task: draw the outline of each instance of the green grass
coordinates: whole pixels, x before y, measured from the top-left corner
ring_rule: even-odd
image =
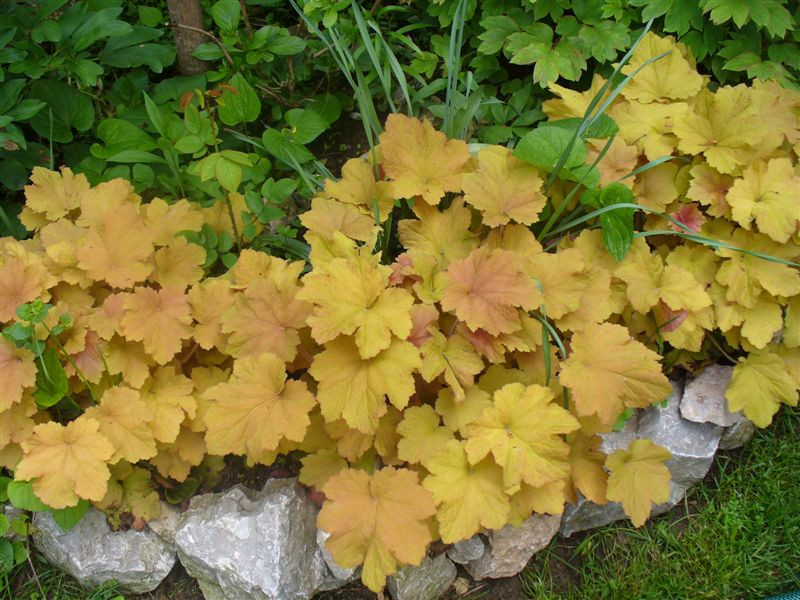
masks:
[[[710,474],[703,483],[691,491],[681,506],[637,529],[625,524],[614,524],[565,540],[556,540],[535,558],[522,575],[523,589],[529,599],[584,599],[617,598],[659,599],[757,599],[780,593],[800,590],[800,411],[784,409],[770,428],[758,432],[752,442],[739,451],[720,453]]]

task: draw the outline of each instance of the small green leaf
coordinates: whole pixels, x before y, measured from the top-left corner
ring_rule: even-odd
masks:
[[[300,144],[307,144],[316,139],[319,135],[330,127],[330,123],[311,109],[292,109],[286,112],[285,117],[286,122],[290,125],[290,133],[293,139]]]
[[[539,168],[549,173],[555,168],[562,154],[565,153],[572,138],[572,132],[565,128],[547,124],[541,126],[525,135],[520,141],[513,152],[514,156]],[[583,165],[588,154],[582,140],[576,139],[567,156],[563,169],[570,169]]]
[[[0,574],[4,575],[12,569],[15,563],[15,559],[13,546],[11,540],[7,539],[4,537],[0,537]]]
[[[211,6],[210,13],[212,18],[217,26],[222,30],[228,32],[233,32],[237,30],[241,16],[239,0],[220,0]]]
[[[165,499],[171,504],[179,504],[192,496],[196,492],[200,485],[200,480],[194,477],[189,477],[183,482],[178,484],[171,489],[165,489]]]
[[[40,361],[37,365],[36,384],[36,389],[33,394],[38,405],[44,408],[48,408],[59,402],[68,393],[68,379],[60,360],[58,353],[54,348],[47,348],[43,354]]]
[[[221,260],[224,266],[229,269],[233,267],[236,263],[238,259],[237,255],[230,253],[226,253],[221,256]]]
[[[223,188],[230,192],[237,192],[242,179],[242,168],[236,163],[224,157],[220,157],[215,166],[215,177]]]
[[[138,11],[139,19],[143,25],[150,27],[156,27],[162,22],[162,13],[157,7],[139,6]]]
[[[236,92],[225,90],[218,100],[218,115],[221,121],[227,125],[231,126],[243,123],[255,121],[259,116],[261,109],[261,103],[258,96],[242,74],[237,73],[230,79],[229,84]]]
[[[75,526],[83,517],[88,510],[90,505],[86,500],[81,499],[76,506],[59,509],[51,509],[50,512],[56,522],[62,530],[67,531]]]
[[[13,506],[20,509],[29,511],[38,512],[50,510],[50,508],[42,502],[34,493],[31,482],[27,481],[12,481],[8,483],[7,489],[8,497]]]

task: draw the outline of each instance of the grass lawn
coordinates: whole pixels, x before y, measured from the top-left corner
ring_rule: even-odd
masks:
[[[566,539],[556,538],[547,549],[537,554],[519,578],[484,583],[462,597],[511,600],[524,597],[545,600],[650,599],[667,600],[711,598],[720,599],[760,599],[778,593],[800,590],[800,411],[784,408],[770,428],[759,432],[744,449],[720,453],[704,483],[691,490],[681,505],[636,530],[624,521]],[[90,592],[83,591],[67,576],[34,557],[39,583],[49,600],[109,600],[122,597],[110,586]],[[29,566],[19,566],[3,584],[0,596],[3,600],[41,600],[41,594]],[[174,573],[154,594],[140,597],[161,600],[193,600],[201,598],[194,583]],[[362,590],[351,597],[366,598],[371,595]],[[347,591],[334,595],[345,600]]]

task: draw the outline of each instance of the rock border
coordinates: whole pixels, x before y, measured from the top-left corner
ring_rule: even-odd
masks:
[[[92,509],[70,532],[63,532],[48,513],[35,513],[33,542],[51,563],[70,573],[83,587],[93,587],[115,579],[124,593],[147,593],[158,586],[179,559],[189,574],[197,579],[206,600],[307,600],[318,592],[335,589],[358,578],[358,568],[344,569],[335,563],[323,544],[329,535],[315,526],[318,509],[295,479],[270,479],[259,492],[237,485],[222,493],[196,495],[183,513],[164,503],[163,518],[152,522],[142,531],[111,531],[102,512]],[[729,413],[724,395],[734,367],[713,364],[685,383],[673,379],[673,391],[665,404],[636,412],[620,431],[602,435],[601,450],[608,454],[638,438],[649,438],[670,451],[673,457],[667,464],[672,476],[669,501],[653,507],[651,516],[666,512],[682,499],[688,488],[704,478],[718,449],[730,450],[750,441],[756,428],[742,413]],[[597,505],[580,496],[577,503],[566,505],[563,515],[533,515],[519,528],[508,526],[456,543],[440,554],[426,557],[419,566],[407,566],[388,578],[387,587],[392,600],[436,600],[455,583],[458,563],[475,579],[510,577],[520,572],[536,552],[546,547],[558,532],[564,537],[626,518],[619,503]]]

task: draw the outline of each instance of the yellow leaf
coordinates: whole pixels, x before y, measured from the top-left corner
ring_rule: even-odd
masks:
[[[681,192],[678,186],[679,167],[675,164],[668,162],[649,169],[635,177],[634,188],[637,203],[657,211],[664,212],[671,203],[679,198]]]
[[[651,440],[637,439],[630,444],[627,450],[618,450],[606,458],[605,466],[609,471],[607,494],[609,500],[621,502],[626,515],[628,515],[635,527],[641,527],[649,516],[652,504],[666,502],[669,497],[670,472],[664,463],[672,456],[666,449],[654,444]]]
[[[76,505],[80,498],[98,502],[104,497],[110,475],[107,462],[114,453],[114,448],[105,436],[98,432],[100,423],[85,416],[81,416],[64,426],[54,421],[35,426],[32,436],[22,443],[24,454],[15,471],[15,479],[19,481],[33,480],[33,489],[37,497],[48,506],[58,509]]]
[[[153,364],[152,357],[145,350],[141,342],[129,342],[119,336],[113,336],[107,345],[105,358],[110,375],[121,375],[126,384],[134,388],[140,388],[148,377],[150,368]]]
[[[162,287],[170,287],[182,290],[200,281],[204,273],[202,266],[206,259],[206,251],[200,246],[189,242],[183,237],[173,239],[168,245],[156,250],[154,260],[156,268],[152,278]]]
[[[230,284],[227,280],[218,278],[209,278],[191,287],[188,293],[188,297],[192,310],[192,316],[196,322],[193,338],[201,348],[208,350],[213,348],[224,349],[226,345],[227,336],[222,333],[222,318],[226,311],[234,305],[236,298]]]
[[[37,369],[33,353],[24,348],[18,348],[4,336],[0,336],[0,412],[6,411],[13,405],[21,401],[25,390],[34,387]]]
[[[158,453],[155,457],[151,458],[149,462],[154,465],[162,476],[171,478],[181,482],[186,480],[190,473],[193,466],[200,465],[206,455],[206,447],[203,435],[192,431],[185,427],[181,427],[177,437],[171,443],[158,443]]]
[[[542,103],[542,108],[546,115],[552,120],[571,118],[582,118],[586,112],[589,104],[593,102],[593,98],[599,94],[607,80],[595,72],[589,89],[583,93],[550,82],[547,89],[558,98],[548,99]],[[602,102],[608,99],[611,89],[607,89],[598,102]]]
[[[467,539],[480,531],[482,527],[489,529],[500,529],[507,521],[510,508],[509,499],[504,490],[502,469],[490,460],[484,460],[472,466],[467,458],[462,442],[451,439],[425,465],[431,474],[423,480],[423,486],[432,493],[437,505],[437,521],[441,538],[444,543],[453,543]]]
[[[721,174],[734,174],[757,155],[755,147],[765,137],[766,133],[759,119],[748,88],[743,85],[733,87],[728,86],[720,87],[715,93],[705,90],[699,94],[692,109],[676,118],[673,130],[679,141],[678,147],[681,152],[693,155],[703,154],[708,164]]]
[[[463,183],[464,199],[482,213],[484,224],[492,228],[512,221],[529,226],[536,221],[547,200],[541,190],[543,183],[536,168],[515,158],[509,149],[499,146],[489,146],[479,151],[477,170],[465,176]]]
[[[687,49],[670,36],[660,37],[652,32],[648,32],[636,48],[630,60],[622,69],[623,74],[630,75],[648,61],[664,53],[668,54],[640,70],[622,90],[622,95],[627,99],[649,103],[657,101],[688,99],[696,95],[703,86],[703,79],[696,70],[694,64],[689,62]]]
[[[517,307],[531,310],[538,307],[542,297],[533,282],[523,273],[523,258],[514,252],[481,248],[475,250],[464,259],[451,262],[445,275],[446,283],[441,305],[444,310],[451,311],[472,330],[483,329],[491,334],[512,333],[520,328],[521,323]]]
[[[381,166],[390,182],[388,187],[392,198],[398,199],[419,196],[430,205],[437,205],[446,192],[457,192],[461,190],[462,179],[470,158],[466,143],[461,140],[448,140],[444,134],[435,130],[428,120],[421,121],[417,119],[399,114],[390,114],[387,119],[385,131],[380,136]]]
[[[155,198],[143,208],[145,222],[156,246],[167,246],[177,239],[186,239],[176,236],[181,231],[200,231],[204,222],[201,210],[194,204],[185,199],[181,199],[171,204],[159,198]]]
[[[156,368],[151,379],[144,383],[140,391],[141,398],[146,404],[151,415],[151,419],[148,423],[157,441],[167,443],[174,442],[179,433],[181,425],[187,417],[194,417],[196,409],[196,403],[192,395],[193,387],[192,381],[170,366]]]
[[[382,591],[387,576],[394,573],[399,565],[420,563],[432,538],[426,520],[435,514],[436,508],[429,492],[420,485],[416,473],[405,469],[397,470],[387,467],[370,476],[366,472],[352,469],[343,470],[328,480],[322,490],[327,498],[317,518],[317,527],[331,534],[324,544],[339,565],[346,568],[362,565],[362,582],[374,592]]]
[[[585,497],[596,504],[603,504],[607,503],[606,492],[607,476],[602,467],[606,458],[600,450],[601,438],[595,435],[588,435],[578,431],[570,441],[570,452],[569,457],[573,484]]]
[[[354,339],[362,358],[371,358],[389,346],[393,334],[401,339],[405,339],[411,331],[410,310],[414,299],[406,290],[389,287],[390,267],[379,264],[379,256],[362,253],[351,259],[335,258],[321,269],[315,269],[303,278],[303,287],[296,297],[314,304],[312,314],[308,319],[314,339],[319,343],[325,343],[342,334],[347,335],[355,334]]]
[[[216,385],[205,392],[204,397],[212,401],[205,418],[207,427],[206,442],[210,453],[222,455],[229,453],[257,455],[261,452],[276,450],[282,438],[302,442],[310,421],[308,414],[317,403],[304,382],[295,380],[287,380],[284,362],[277,355],[266,353],[261,355],[242,358],[235,360],[230,381]]]
[[[422,254],[433,257],[444,266],[450,261],[465,257],[474,247],[478,238],[470,229],[472,213],[461,198],[457,198],[444,210],[421,203],[415,203],[413,210],[418,219],[406,219],[398,222],[398,238],[414,261]]]
[[[599,160],[596,167],[600,175],[600,185],[605,186],[615,182],[619,182],[631,188],[633,180],[627,177],[637,166],[639,152],[636,146],[627,144],[622,138],[614,138],[610,146],[601,160]],[[593,164],[597,159],[608,140],[590,140],[587,147],[588,153],[586,163]]]
[[[37,411],[37,406],[31,391],[27,391],[21,400],[0,411],[0,449],[4,449],[12,445],[19,444],[28,439],[31,435],[36,424],[32,418]]]
[[[147,278],[153,269],[150,260],[154,249],[151,234],[141,219],[137,207],[126,203],[115,210],[103,213],[96,227],[91,228],[83,239],[79,241],[75,251],[79,266],[93,279],[97,281],[101,280],[116,288],[129,288]]]
[[[342,419],[331,422],[326,422],[324,428],[328,435],[336,441],[336,446],[337,452],[351,463],[354,464],[361,458],[367,455],[369,450],[373,447],[374,437],[372,434],[367,434],[351,428]]]
[[[483,370],[484,366],[483,360],[478,356],[473,347],[468,341],[459,335],[455,334],[445,337],[443,333],[437,329],[431,328],[432,337],[421,346],[422,362],[420,373],[424,380],[430,382],[443,373],[445,381],[453,391],[458,402],[464,399],[464,389],[472,386],[475,376]]]
[[[313,453],[305,456],[301,460],[302,466],[299,473],[299,481],[305,485],[319,489],[333,476],[348,467],[347,461],[342,458],[336,450],[328,449],[320,449]]]
[[[543,300],[548,318],[558,319],[571,312],[577,311],[581,304],[581,299],[588,289],[589,281],[586,272],[586,265],[583,259],[581,251],[577,249],[567,249],[554,253],[541,253],[532,257],[526,270],[529,275],[539,282],[542,287]]]
[[[157,453],[155,441],[152,431],[148,424],[154,417],[140,397],[139,392],[123,385],[118,385],[108,389],[104,392],[99,405],[87,409],[84,414],[99,423],[99,431],[114,445],[115,451],[109,462],[113,464],[122,459],[131,463],[150,458]]]
[[[800,347],[800,295],[789,299],[787,304],[783,337],[783,342],[786,347],[791,348],[795,348]]]
[[[80,173],[75,175],[68,167],[62,167],[60,173],[48,170],[42,167],[34,167],[31,177],[32,184],[25,186],[26,207],[35,212],[43,214],[46,219],[51,222],[63,217],[80,206],[80,201],[83,194],[89,190],[90,186],[85,176]]]
[[[193,332],[191,327],[192,319],[187,295],[176,288],[164,288],[160,290],[144,287],[137,287],[132,294],[127,295],[123,304],[125,313],[121,320],[121,327],[124,337],[130,341],[141,341],[145,349],[158,364],[166,364],[181,349],[183,340],[189,338]]]
[[[726,288],[726,299],[739,304],[744,307],[752,307],[757,301],[763,289],[775,296],[791,297],[800,293],[800,271],[789,266],[767,260],[741,252],[718,247],[716,254],[724,258],[715,279]],[[786,259],[796,258],[796,252],[791,245],[782,245],[772,241],[765,235],[751,233],[737,228],[729,241],[733,245],[740,248]]]
[[[297,281],[286,283],[276,281],[272,278],[263,279],[259,278],[251,281],[244,293],[238,295],[235,304],[224,313],[222,319],[222,332],[230,334],[226,352],[237,358],[270,352],[277,355],[286,362],[293,360],[300,342],[299,331],[305,325],[312,306],[298,298],[300,287]]]
[[[49,286],[48,275],[40,257],[26,253],[26,255],[12,258],[0,262],[0,322],[8,322],[15,318],[15,311],[19,305],[30,302],[39,298],[46,300],[49,296],[46,290]]]
[[[727,200],[727,194],[735,179],[729,175],[720,173],[706,163],[699,163],[690,168],[690,184],[685,196],[707,207],[706,211],[710,216],[728,218],[731,214],[731,210]]]
[[[393,339],[389,347],[370,359],[362,358],[352,338],[341,336],[325,345],[325,350],[315,358],[308,372],[318,381],[318,398],[324,418],[330,422],[342,417],[350,427],[369,434],[376,432],[379,418],[386,412],[385,396],[396,408],[403,410],[414,391],[414,380],[413,373],[421,364],[418,350],[411,343]]]
[[[515,527],[521,526],[533,513],[558,515],[563,513],[566,498],[564,480],[550,482],[538,487],[534,487],[523,483],[521,487],[510,499],[510,512],[507,522]]]
[[[446,428],[441,426],[439,416],[430,405],[419,406],[407,408],[403,413],[403,418],[397,426],[397,432],[402,436],[398,444],[398,456],[401,460],[411,463],[420,463],[427,466],[427,461],[433,458],[443,451],[448,442],[453,439],[452,432]]]
[[[663,260],[659,255],[650,255],[647,249],[631,252],[613,274],[625,282],[628,300],[633,308],[641,313],[646,314],[661,301],[674,310],[684,309],[691,312],[697,312],[712,305],[711,299],[700,284],[689,271],[674,265],[664,265]]]
[[[665,399],[671,393],[671,386],[661,370],[658,355],[633,339],[626,328],[615,324],[605,323],[589,327],[573,336],[571,343],[571,352],[567,360],[563,362],[559,378],[562,385],[570,388],[578,416],[586,416],[596,413],[602,421],[609,424],[613,423],[625,407],[642,408]]]
[[[800,178],[795,173],[791,161],[787,158],[778,158],[767,161],[759,161],[748,166],[740,177],[735,180],[727,195],[727,200],[732,209],[732,218],[746,229],[751,229],[751,223],[754,219],[759,230],[778,242],[785,243],[797,232],[800,225]]]
[[[651,103],[646,104],[633,100],[616,104],[609,113],[620,127],[620,134],[628,144],[635,144],[640,152],[644,153],[648,160],[654,160],[660,157],[673,154],[677,145],[677,139],[672,133],[673,124],[676,117],[688,111],[688,104],[681,102],[672,102],[667,104]]]
[[[441,415],[446,426],[453,432],[459,432],[462,436],[466,436],[468,426],[479,418],[485,409],[492,406],[491,395],[479,387],[475,386],[467,389],[463,400],[457,401],[452,390],[447,388],[440,389],[435,406],[436,412]]]
[[[523,481],[535,487],[564,478],[569,474],[568,447],[559,436],[580,428],[577,420],[565,410],[553,402],[553,394],[550,389],[536,384],[527,387],[520,383],[511,383],[494,393],[492,408],[486,408],[478,419],[467,427],[468,433],[466,451],[471,464],[476,464],[490,453],[503,470],[503,482],[506,489],[516,491]]]
[[[383,181],[375,181],[375,170],[370,162],[363,158],[354,158],[349,160],[342,166],[342,177],[339,181],[325,180],[325,193],[330,197],[342,203],[360,208],[363,214],[370,216],[375,215],[377,206],[379,217],[379,222],[383,223],[393,208],[394,202],[389,193],[388,184]],[[371,220],[374,225],[374,219]]]
[[[374,218],[363,214],[353,205],[341,203],[327,198],[316,197],[312,199],[311,208],[300,216],[301,223],[310,231],[318,234],[327,239],[332,239],[335,232],[339,232],[349,238],[366,242],[372,237],[375,226]]]
[[[101,226],[106,216],[113,215],[121,211],[126,217],[136,215],[137,220],[144,224],[141,218],[141,199],[134,191],[132,184],[128,180],[117,178],[112,180],[99,183],[81,195],[80,212],[75,218],[75,223],[80,226],[94,228]],[[151,233],[148,228],[148,240],[152,241]]]
[[[751,353],[735,366],[726,394],[730,411],[743,411],[746,417],[759,427],[767,427],[782,403],[796,407],[798,399],[798,385],[787,371],[783,358],[769,351],[760,350]]]

